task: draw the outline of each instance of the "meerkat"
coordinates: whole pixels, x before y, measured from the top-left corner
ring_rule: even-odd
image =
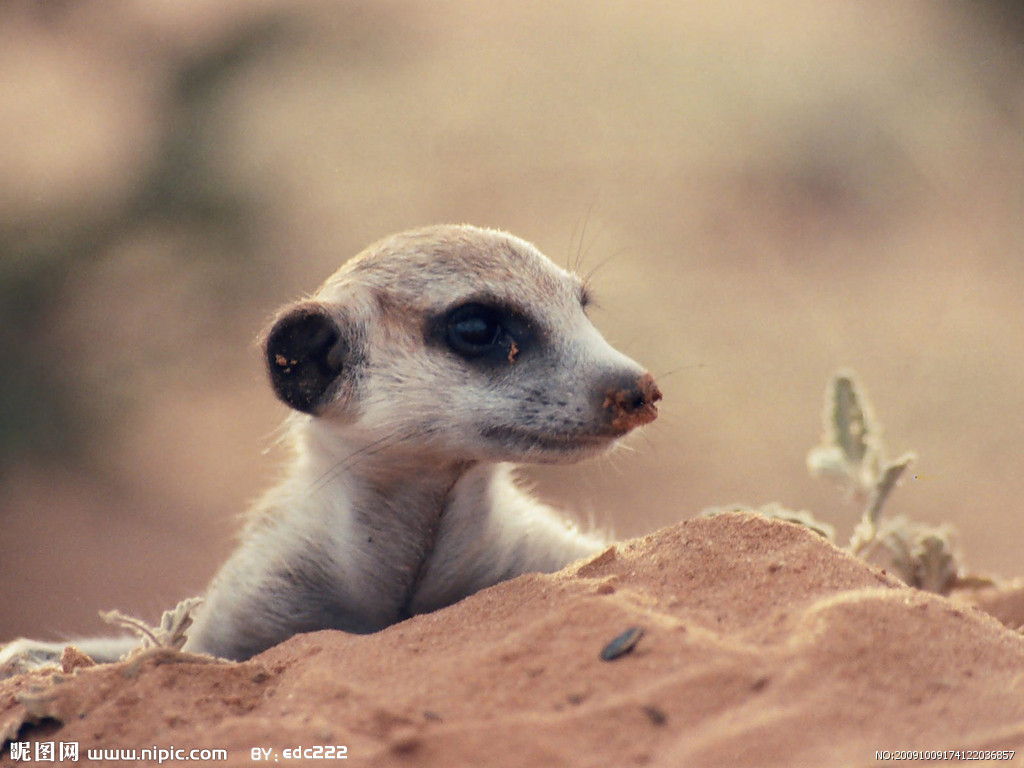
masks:
[[[610,544],[605,534],[582,531],[515,483],[513,463],[570,463],[604,453],[635,428],[655,420],[661,394],[651,374],[607,342],[587,318],[588,287],[578,276],[557,266],[530,243],[504,232],[467,226],[437,226],[394,235],[373,245],[343,265],[314,295],[281,309],[261,339],[272,390],[291,409],[286,434],[293,452],[284,477],[252,510],[238,547],[214,579],[196,613],[183,650],[242,661],[298,633],[326,629],[369,634],[417,614],[434,611],[489,586],[528,572],[553,572]],[[92,639],[55,644],[19,639],[0,652],[0,667],[15,657],[52,662],[71,643],[99,661],[114,661],[138,643],[133,639]]]

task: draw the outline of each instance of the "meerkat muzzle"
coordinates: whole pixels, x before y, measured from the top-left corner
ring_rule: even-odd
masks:
[[[662,399],[662,395],[653,376],[646,372],[630,386],[612,389],[607,392],[602,407],[610,412],[612,429],[625,433],[637,427],[651,422],[658,417],[656,402]]]

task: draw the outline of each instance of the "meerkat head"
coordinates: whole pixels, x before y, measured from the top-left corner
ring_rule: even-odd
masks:
[[[556,266],[529,243],[505,233],[466,226],[440,226],[396,235],[375,244],[343,266],[312,298],[285,308],[265,336],[265,352],[273,388],[281,400],[352,442],[387,450],[441,454],[454,461],[570,462],[603,451],[634,428],[654,420],[661,394],[651,374],[608,344],[587,318],[588,290],[578,277]]]

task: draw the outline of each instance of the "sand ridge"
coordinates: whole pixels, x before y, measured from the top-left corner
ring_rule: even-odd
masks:
[[[371,636],[321,632],[294,638],[243,664],[211,664],[158,652],[116,665],[23,675],[0,683],[0,729],[20,740],[78,741],[81,748],[166,746],[228,749],[230,765],[252,765],[252,750],[343,744],[350,764],[439,766],[634,765],[869,765],[878,750],[1017,749],[1024,748],[1024,638],[974,606],[911,589],[840,550],[803,527],[745,512],[691,520],[616,546],[553,575],[529,575],[491,588],[437,613],[419,616]],[[631,626],[645,629],[635,648],[611,662],[599,659],[602,647]]]

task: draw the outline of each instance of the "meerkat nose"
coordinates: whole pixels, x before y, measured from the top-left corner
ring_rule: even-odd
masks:
[[[663,398],[653,376],[648,371],[637,377],[633,375],[618,381],[616,385],[606,391],[602,407],[607,411],[611,419],[611,427],[618,432],[625,433],[639,426],[649,423],[657,418],[658,412],[655,403]]]

